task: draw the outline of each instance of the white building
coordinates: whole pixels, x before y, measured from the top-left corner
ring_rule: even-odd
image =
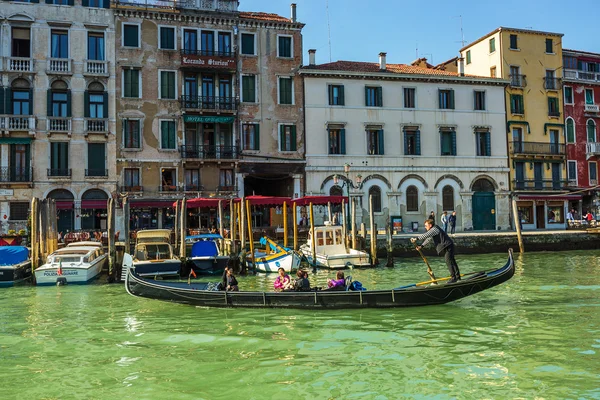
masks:
[[[390,217],[401,216],[405,231],[412,229],[415,222],[422,229],[424,219],[434,210],[438,225],[442,211],[457,211],[457,230],[497,230],[509,228],[509,174],[505,126],[504,88],[509,83],[502,79],[467,76],[463,74],[401,64],[386,64],[386,54],[381,52],[379,63],[341,61],[315,66],[315,50],[309,50],[309,65],[302,68],[300,73],[304,80],[306,128],[306,195],[347,194],[349,188],[351,197],[357,199],[357,221],[368,223],[368,198],[373,194],[376,224],[381,228],[390,222]],[[350,173],[344,174],[344,164],[350,164]]]

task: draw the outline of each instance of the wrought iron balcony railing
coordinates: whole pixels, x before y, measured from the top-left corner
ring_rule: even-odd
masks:
[[[71,171],[73,171],[69,168],[61,168],[57,169],[53,168],[49,168],[51,169],[47,169],[47,176],[50,177],[63,177],[70,178],[71,176]]]
[[[86,169],[85,171],[85,175],[86,177],[97,178],[107,178],[108,176],[108,170],[106,169]]]
[[[559,78],[551,78],[548,77],[544,78],[544,88],[548,90],[557,90],[561,87]]]
[[[28,182],[32,182],[33,178],[33,168],[11,167],[0,167],[0,182],[5,183],[13,183]]]
[[[513,190],[560,190],[569,184],[567,180],[558,180],[536,179],[526,179],[522,180],[513,180]]]
[[[143,187],[140,185],[122,185],[124,186],[119,186],[119,191],[123,193],[128,192],[126,193],[139,192],[143,192]]]
[[[183,55],[192,55],[212,57],[234,57],[235,53],[231,51],[208,50],[201,50],[185,49],[185,48],[180,51],[182,56]]]
[[[231,97],[200,96],[194,96],[184,95],[180,97],[180,104],[183,109],[209,110],[220,111],[226,111],[233,112],[237,110],[237,103],[235,98]]]
[[[158,187],[158,191],[161,192],[178,192],[179,190],[179,186],[175,185],[161,185]]]
[[[514,141],[509,143],[510,150],[511,154],[526,154],[549,155],[565,155],[566,151],[565,148],[565,144],[556,143],[528,142]]]
[[[202,185],[186,184],[184,187],[184,191],[187,192],[195,192],[204,191],[204,186]]]
[[[212,159],[217,160],[224,160],[239,159],[239,146],[203,146],[185,145],[180,147],[181,157],[187,159],[201,159],[208,160]]]
[[[527,81],[526,83],[525,75],[517,74],[512,74],[508,77],[510,78],[510,86],[513,87],[521,88],[527,86]]]

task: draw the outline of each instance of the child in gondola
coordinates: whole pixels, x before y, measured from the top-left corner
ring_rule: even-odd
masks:
[[[297,291],[310,291],[310,283],[308,279],[308,274],[307,272],[302,270],[298,270],[297,273],[297,278],[294,284],[294,290]]]
[[[345,281],[344,272],[342,271],[337,271],[336,275],[336,279],[328,279],[328,287],[329,289],[342,288],[345,286]]]
[[[290,276],[286,274],[284,268],[279,267],[278,271],[278,275],[279,274],[274,283],[274,288],[276,292],[279,292],[293,287]]]

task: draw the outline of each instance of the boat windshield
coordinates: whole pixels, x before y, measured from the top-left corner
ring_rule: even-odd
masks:
[[[81,261],[81,257],[77,256],[69,255],[62,256],[58,255],[59,256],[54,256],[52,262],[54,264],[59,263],[62,261],[63,265],[65,263],[78,263]]]
[[[171,253],[169,244],[145,244],[145,260],[154,260],[167,259],[171,258]]]

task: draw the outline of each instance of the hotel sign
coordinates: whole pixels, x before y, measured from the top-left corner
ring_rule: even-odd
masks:
[[[235,117],[225,116],[210,116],[188,115],[183,115],[184,122],[195,123],[232,123],[235,121]]]
[[[201,68],[216,69],[225,69],[229,70],[231,69],[235,70],[235,61],[234,57],[209,56],[205,56],[192,54],[183,54],[181,60],[182,66]]]

